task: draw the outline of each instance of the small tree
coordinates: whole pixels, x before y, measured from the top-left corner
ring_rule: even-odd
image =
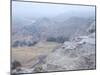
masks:
[[[16,60],[12,62],[12,69],[16,69],[17,67],[21,67],[22,66],[20,62]]]
[[[14,42],[12,46],[14,47],[18,47],[18,46],[20,42],[18,40]]]

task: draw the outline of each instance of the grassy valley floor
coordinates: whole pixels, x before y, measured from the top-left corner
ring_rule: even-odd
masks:
[[[39,58],[44,56],[44,57],[48,55],[48,54],[56,48],[62,45],[60,43],[52,42],[41,42],[37,43],[35,46],[27,47],[18,47],[12,48],[12,60],[16,60],[20,62],[21,63],[23,67],[29,68],[33,66],[33,64],[37,63]]]

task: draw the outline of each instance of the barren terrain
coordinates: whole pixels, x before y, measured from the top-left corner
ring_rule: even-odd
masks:
[[[61,44],[53,42],[40,42],[34,46],[30,47],[22,47],[12,48],[12,59],[14,60],[18,60],[20,62],[22,62],[20,63],[24,66],[22,67],[29,67],[34,66],[32,65],[38,61],[36,59],[40,57],[45,55],[45,56],[49,54],[50,52],[56,48],[61,45]]]

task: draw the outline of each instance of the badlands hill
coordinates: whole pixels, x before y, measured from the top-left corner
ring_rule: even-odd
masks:
[[[96,42],[95,37],[95,22],[96,21],[92,22],[88,28],[87,27],[86,31],[84,35],[81,35],[83,34],[76,36],[70,40],[69,41],[65,41],[62,45],[53,50],[47,55],[46,56],[44,55],[39,57],[36,63],[33,64],[30,68],[26,68],[22,66],[20,67],[18,67],[11,72],[16,73],[29,73],[44,72],[57,71],[72,70],[76,70],[91,69],[95,69],[96,67],[96,63],[95,59],[96,61],[95,57],[96,59],[95,55],[96,57],[95,52],[95,47],[96,45],[95,40]]]

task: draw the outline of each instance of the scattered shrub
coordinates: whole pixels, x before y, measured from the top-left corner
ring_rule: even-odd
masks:
[[[36,68],[35,66],[34,72],[43,72],[44,71],[42,67],[43,66],[37,66]]]
[[[12,69],[16,69],[17,67],[21,67],[22,66],[20,62],[15,60],[15,61],[12,62]]]
[[[20,42],[19,41],[15,41],[12,46],[14,47],[18,47],[18,46]]]
[[[32,42],[30,42],[26,45],[28,46],[35,46],[33,45],[37,44],[36,40],[35,42],[30,43]]]
[[[69,41],[69,38],[68,37],[64,37],[60,36],[61,37],[58,37],[54,38],[56,37],[51,37],[47,38],[47,41],[56,42],[60,43],[64,43],[65,41]]]
[[[19,40],[18,42],[18,40],[14,42],[12,46],[13,47],[18,47],[29,46],[33,46],[38,43],[35,41],[36,42],[26,41],[21,41]]]
[[[92,29],[88,31],[91,33],[95,32],[95,29]]]

